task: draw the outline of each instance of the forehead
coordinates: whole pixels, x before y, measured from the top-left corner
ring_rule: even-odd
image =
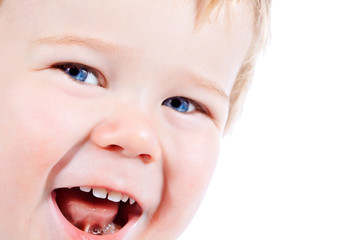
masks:
[[[252,19],[248,6],[244,4],[228,9],[224,8],[218,13],[214,12],[207,21],[203,22],[199,28],[195,28],[196,6],[195,1],[141,0],[104,0],[100,1],[80,0],[29,0],[27,1],[13,1],[7,2],[10,20],[15,26],[13,31],[21,31],[23,38],[27,38],[31,42],[46,38],[57,38],[75,36],[84,39],[98,39],[103,41],[119,48],[131,50],[133,55],[141,55],[142,60],[156,62],[160,65],[179,66],[186,68],[196,67],[199,74],[222,78],[235,77],[243,59],[251,38]],[[230,76],[219,76],[226,72]],[[120,55],[125,52],[118,51]]]

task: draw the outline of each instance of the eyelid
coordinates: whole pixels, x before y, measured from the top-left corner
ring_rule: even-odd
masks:
[[[182,97],[183,98],[189,101],[189,103],[193,104],[196,110],[195,112],[198,112],[203,114],[211,118],[212,118],[212,115],[208,108],[203,104],[202,104],[199,102],[190,98]],[[190,114],[193,112],[188,113]]]
[[[194,105],[196,110],[201,113],[211,117],[211,114],[208,108],[202,104],[198,102],[191,99],[188,99],[190,103]]]
[[[61,62],[53,64],[49,67],[52,68],[62,70],[62,67],[67,66],[67,67],[74,66],[85,69],[90,73],[91,73],[98,79],[100,88],[101,87],[106,87],[106,81],[104,75],[97,69],[93,67],[80,63],[74,62],[70,62]],[[79,83],[84,84],[86,83],[83,83],[79,82]]]

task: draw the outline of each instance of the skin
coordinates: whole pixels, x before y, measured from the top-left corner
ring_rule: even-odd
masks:
[[[101,1],[70,0],[3,1],[0,11],[0,151],[1,170],[0,229],[3,239],[70,239],[54,212],[54,204],[50,196],[55,188],[79,186],[98,186],[129,193],[141,204],[143,211],[138,223],[123,239],[174,239],[182,232],[193,216],[206,190],[218,157],[219,145],[227,118],[231,88],[251,40],[252,20],[247,5],[238,5],[230,25],[222,10],[216,20],[213,16],[194,31],[195,6],[192,1],[107,0]],[[53,65],[61,62],[80,63],[96,69],[101,86],[77,82]],[[175,96],[186,97],[201,104],[205,112],[197,110],[185,113],[163,104],[164,100]]]

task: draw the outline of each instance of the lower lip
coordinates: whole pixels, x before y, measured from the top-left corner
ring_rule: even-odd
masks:
[[[130,219],[127,224],[116,233],[105,235],[98,236],[86,233],[85,232],[80,230],[74,226],[64,217],[59,208],[57,204],[55,199],[56,195],[54,191],[53,191],[51,195],[51,201],[54,208],[54,211],[56,216],[64,230],[70,237],[70,239],[93,240],[121,240],[125,238],[128,234],[132,228],[134,228],[137,223],[139,219],[139,216],[135,216]]]

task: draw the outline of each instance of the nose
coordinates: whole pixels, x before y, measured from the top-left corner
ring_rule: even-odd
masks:
[[[145,117],[134,114],[129,114],[125,113],[124,116],[120,116],[109,120],[104,120],[94,128],[91,134],[91,140],[98,146],[104,149],[120,152],[124,157],[131,158],[139,158],[145,163],[149,163],[157,160],[160,158],[161,150],[155,130],[151,123],[151,121]]]

